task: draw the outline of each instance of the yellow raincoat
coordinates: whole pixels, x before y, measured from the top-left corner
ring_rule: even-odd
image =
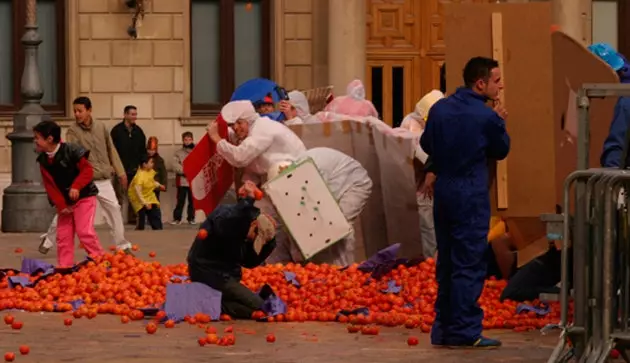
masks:
[[[159,206],[160,204],[154,192],[155,189],[161,185],[154,179],[156,172],[155,170],[149,170],[139,169],[131,182],[128,191],[128,195],[130,203],[136,213],[146,205],[150,204]]]

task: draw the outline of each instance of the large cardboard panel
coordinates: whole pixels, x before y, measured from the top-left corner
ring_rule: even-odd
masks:
[[[379,163],[374,146],[374,141],[371,128],[362,121],[339,121],[289,126],[303,141],[307,148],[322,147],[327,147],[335,149],[355,158],[367,171],[373,183],[372,193],[363,212],[355,223],[355,233],[357,257],[362,259],[375,253],[389,244],[387,236]]]
[[[505,87],[505,105],[510,115],[506,122],[512,143],[507,163],[508,169],[508,209],[501,211],[496,211],[496,183],[492,184],[493,214],[505,217],[531,217],[554,212],[556,196],[553,153],[555,149],[553,123],[551,39],[550,35],[551,9],[549,3],[527,3],[523,4],[445,4],[445,24],[446,62],[450,71],[447,75],[448,89],[453,90],[463,84],[461,71],[469,59],[476,56],[492,57],[492,13],[502,13],[504,61],[502,71]]]
[[[416,197],[416,177],[413,163],[415,146],[419,141],[419,137],[411,132],[400,134],[394,134],[378,128],[373,128],[374,144],[378,156],[381,178],[381,185],[383,196],[383,203],[389,243],[401,243],[402,254],[408,257],[417,257],[422,255],[422,249],[418,208]]]
[[[371,196],[363,212],[360,217],[359,224],[363,233],[363,238],[366,256],[370,256],[382,249],[395,242],[388,240],[388,236],[385,213],[383,202],[382,182],[379,162],[374,143],[374,128],[366,123],[352,121],[352,145],[354,152],[354,158],[361,163],[368,173],[373,183]]]
[[[564,179],[577,168],[577,114],[575,109],[577,93],[584,83],[618,83],[619,79],[615,72],[603,61],[578,42],[562,32],[556,32],[552,34],[553,50],[554,119],[555,143],[555,157],[556,203],[562,205],[562,192]],[[612,97],[603,99],[592,99],[590,105],[590,167],[598,167],[604,141],[609,131],[610,124],[613,118],[614,108],[617,98]]]

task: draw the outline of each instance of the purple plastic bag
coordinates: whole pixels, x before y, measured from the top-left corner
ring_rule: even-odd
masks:
[[[297,287],[299,287],[301,286],[299,282],[297,280],[295,272],[283,271],[284,276],[286,281]]]
[[[81,306],[85,304],[85,303],[82,299],[78,299],[70,302],[70,304],[72,307],[73,311],[79,309]]]
[[[398,294],[401,290],[401,286],[397,285],[396,281],[392,279],[393,280],[388,281],[388,286],[386,289],[380,290],[384,293],[391,293]]]
[[[198,313],[208,314],[212,320],[219,320],[221,312],[221,303],[222,293],[204,284],[195,282],[184,284],[168,284],[166,291],[166,301],[164,307],[168,319],[178,322],[182,321],[186,315],[192,316]]]
[[[365,272],[369,272],[373,271],[379,266],[389,262],[395,261],[398,255],[400,249],[401,243],[396,243],[385,248],[379,251],[367,260],[361,263],[358,267],[359,270]]]
[[[10,272],[12,272],[17,275],[18,273],[19,275],[20,271],[13,269],[0,269],[0,279],[2,279]]]
[[[8,287],[12,289],[13,288],[19,285],[20,286],[25,287],[29,287],[32,285],[28,276],[12,276],[8,278]]]
[[[539,316],[543,316],[549,313],[550,312],[550,308],[548,304],[544,303],[542,303],[538,306],[534,306],[521,303],[521,304],[517,305],[516,310],[516,314],[520,314],[524,312],[534,312]]]
[[[267,319],[268,317],[272,317],[281,314],[286,314],[287,310],[286,303],[276,296],[271,287],[266,283],[260,290],[258,294],[264,301],[263,305],[261,309],[266,315],[266,316],[258,320],[263,321]]]
[[[38,260],[37,259],[23,258],[21,266],[21,272],[31,275],[35,275],[39,272],[43,272],[44,274],[48,274],[54,271],[54,266],[51,264],[44,261]]]
[[[371,272],[371,277],[377,280],[384,276],[400,265],[404,265],[408,267],[416,265],[423,261],[423,258],[409,259],[401,258],[397,258],[400,248],[400,243],[396,243],[381,250],[359,265],[358,269],[363,272]]]

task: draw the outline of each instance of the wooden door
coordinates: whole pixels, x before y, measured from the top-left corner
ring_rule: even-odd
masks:
[[[407,112],[411,112],[420,92],[420,84],[419,80],[421,75],[420,65],[421,33],[421,1],[413,0],[367,0],[367,49],[366,86],[368,95],[375,105],[382,120],[391,125],[398,125]]]
[[[413,87],[413,82],[411,82],[415,77],[415,73],[419,72],[419,61],[413,57],[404,57],[394,58],[390,57],[381,59],[375,58],[370,59],[367,63],[366,88],[366,95],[373,103],[382,119],[390,125],[395,127],[399,125],[405,115],[405,111],[413,108],[415,103]]]
[[[440,89],[440,68],[445,58],[445,47],[443,35],[443,4],[453,2],[491,3],[497,0],[366,0],[367,16],[367,48],[366,87],[368,96],[375,104],[383,121],[391,125],[398,125],[406,114],[413,111],[415,103],[425,94],[434,89]],[[402,73],[402,82],[397,81]]]

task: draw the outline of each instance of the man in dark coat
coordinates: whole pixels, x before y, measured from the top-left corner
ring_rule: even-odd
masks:
[[[147,155],[146,146],[146,137],[142,129],[136,124],[137,114],[137,109],[134,105],[129,105],[124,108],[124,119],[112,128],[111,133],[112,140],[119,155],[126,173],[128,182],[131,182],[144,156],[145,159]],[[126,193],[122,188],[118,188],[118,194],[119,202],[122,206]],[[128,223],[135,223],[135,214],[129,207],[128,216]]]
[[[240,197],[237,204],[227,205],[220,205],[210,214],[202,225],[198,234],[188,254],[187,259],[191,281],[203,283],[222,293],[222,312],[238,319],[249,319],[254,311],[262,309],[263,299],[241,283],[241,267],[253,268],[262,264],[275,248],[276,242],[274,237],[276,232],[276,225],[272,218],[260,212],[254,205],[254,196],[257,188],[253,183],[248,181],[239,190]]]
[[[436,178],[434,189],[434,219],[438,254],[436,273],[438,284],[438,295],[435,305],[436,317],[431,334],[432,344],[459,347],[491,348],[501,346],[501,342],[481,336],[483,313],[477,302],[482,292],[486,275],[487,261],[485,257],[488,246],[487,236],[489,231],[490,210],[488,159],[502,160],[507,156],[511,142],[506,131],[504,119],[508,114],[499,104],[494,110],[485,104],[490,100],[497,100],[503,85],[498,64],[495,60],[478,57],[470,60],[464,68],[464,86],[448,97],[439,101],[432,107],[421,141],[422,148],[431,158]]]

